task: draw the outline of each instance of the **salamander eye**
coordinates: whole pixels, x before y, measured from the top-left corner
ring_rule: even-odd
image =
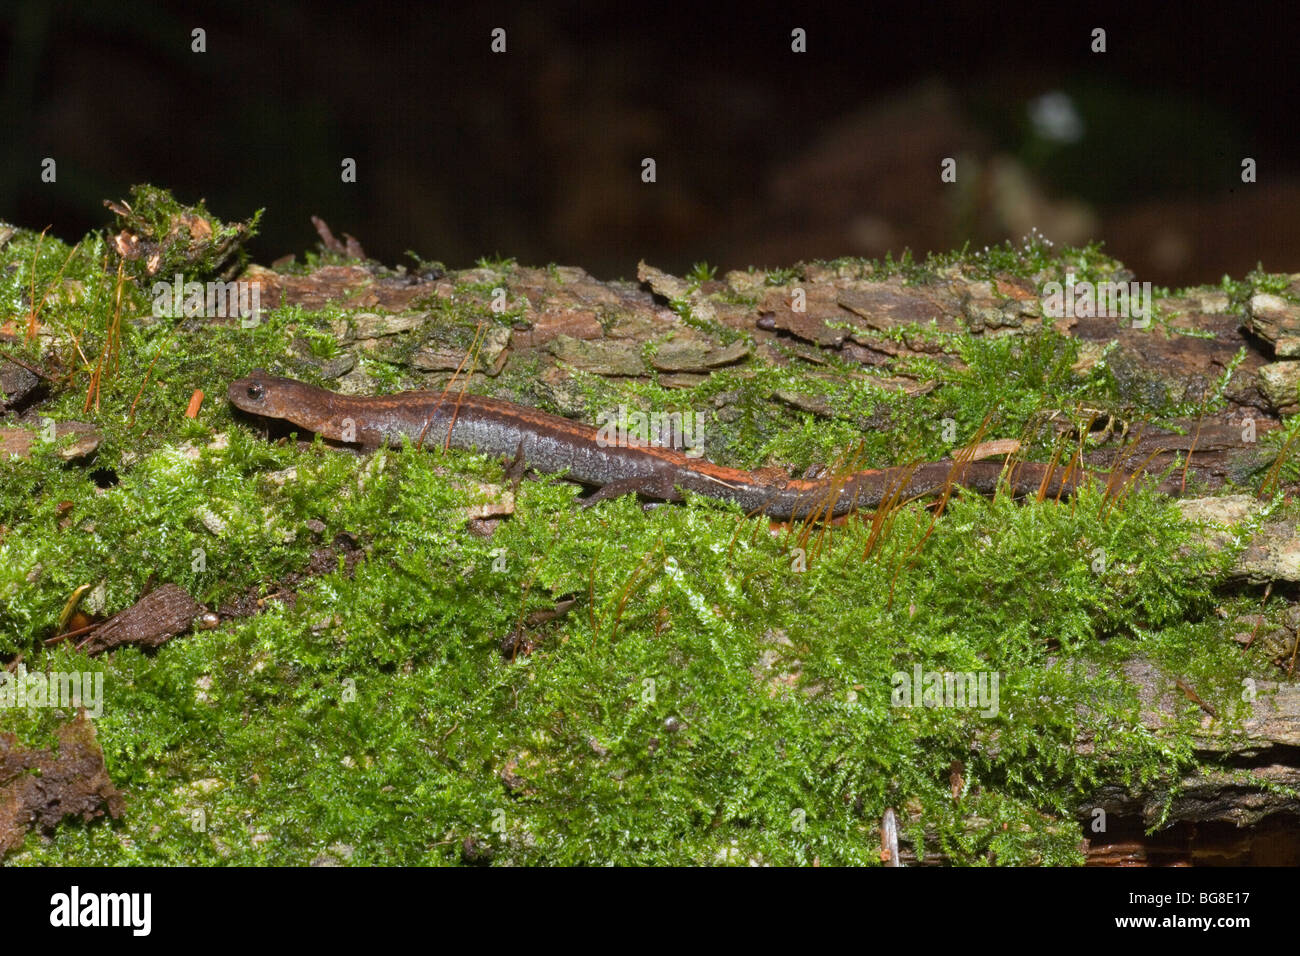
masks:
[[[264,387],[259,383],[252,383],[247,388],[247,394],[250,399],[255,401],[259,401],[264,397],[265,391]]]

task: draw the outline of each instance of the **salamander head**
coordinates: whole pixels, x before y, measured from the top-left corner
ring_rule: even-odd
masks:
[[[279,419],[312,431],[328,439],[353,442],[358,440],[356,436],[365,434],[361,415],[338,407],[342,397],[329,391],[297,380],[272,375],[258,368],[245,377],[232,382],[228,387],[227,396],[231,404],[245,412],[271,419]],[[348,425],[354,415],[358,421]]]
[[[230,403],[246,412],[272,418],[291,418],[291,405],[295,391],[303,387],[303,383],[271,375],[264,370],[258,368],[244,378],[233,381],[228,388],[227,396]]]

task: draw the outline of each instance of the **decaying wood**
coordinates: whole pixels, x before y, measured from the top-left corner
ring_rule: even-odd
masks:
[[[1220,768],[1141,791],[1104,788],[1090,805],[1118,815],[1138,816],[1150,827],[1163,817],[1169,824],[1219,822],[1242,826],[1255,824],[1272,814],[1300,815],[1300,683],[1254,681],[1241,689],[1249,714],[1236,731],[1227,729],[1223,717],[1211,715],[1198,708],[1199,728],[1192,738],[1199,753],[1214,760]],[[1138,690],[1144,726],[1157,733],[1171,724],[1178,713],[1187,710],[1189,699],[1174,677],[1140,656],[1127,662],[1124,673]]]
[[[862,379],[910,395],[932,390],[933,382],[879,373],[897,359],[918,356],[959,368],[960,358],[909,328],[1013,337],[1046,325],[1036,280],[1016,276],[980,277],[957,265],[917,282],[850,264],[807,263],[779,277],[760,272],[733,272],[718,280],[692,282],[641,263],[636,282],[600,282],[579,269],[479,268],[460,273],[397,277],[364,265],[326,267],[304,277],[254,269],[246,277],[261,284],[263,304],[294,303],[316,309],[334,300],[374,310],[336,328],[345,359],[352,351],[376,353],[405,362],[435,388],[463,367],[464,377],[495,376],[515,363],[540,368],[539,385],[564,410],[572,372],[650,379],[669,387],[695,386],[723,367],[743,375],[748,361],[808,364],[807,385],[773,397],[819,417],[836,414],[817,392],[819,369],[831,362],[859,366]],[[1244,484],[1273,466],[1276,453],[1261,441],[1296,405],[1300,373],[1300,307],[1280,295],[1257,295],[1240,305],[1216,287],[1158,299],[1158,320],[1141,329],[1124,319],[1082,316],[1055,319],[1052,326],[1080,341],[1079,373],[1104,363],[1121,396],[1121,406],[1097,411],[1092,439],[1107,436],[1084,455],[1089,468],[1159,475],[1163,491],[1186,499],[1187,517],[1208,522],[1205,534],[1225,548],[1259,506],[1253,499],[1207,497],[1227,485]],[[1109,808],[1117,836],[1090,841],[1089,858],[1095,862],[1180,861],[1183,849],[1161,850],[1143,833],[1168,802],[1168,827],[1247,825],[1260,834],[1276,819],[1298,819],[1300,804],[1273,784],[1300,786],[1300,697],[1294,684],[1260,682],[1245,731],[1234,736],[1217,732],[1218,720],[1195,702],[1198,689],[1139,660],[1130,675],[1144,694],[1144,720],[1156,731],[1190,707],[1206,725],[1196,745],[1222,765],[1215,773],[1176,782],[1174,798],[1167,800],[1170,781],[1148,792],[1103,791],[1086,808]],[[467,364],[465,352],[438,342],[431,313],[419,310],[432,299],[449,297],[466,281],[503,288],[518,319],[511,329],[497,329]],[[1232,572],[1236,579],[1300,581],[1300,534],[1280,521],[1260,529]],[[1205,411],[1158,428],[1134,419],[1130,408],[1173,400]],[[1060,409],[1039,421],[1071,447],[1082,409]],[[321,372],[360,392],[370,387],[353,361],[335,361]],[[416,337],[421,347],[403,350],[393,346],[404,336]],[[878,420],[860,422],[862,428],[889,427],[887,409]],[[1292,276],[1288,296],[1300,296],[1300,274]],[[686,325],[679,314],[683,304],[698,321]],[[709,332],[708,328],[743,332],[742,339]]]
[[[984,277],[956,265],[917,283],[854,264],[805,263],[788,275],[733,271],[717,281],[691,282],[641,263],[636,282],[601,282],[577,268],[479,267],[451,275],[432,267],[415,274],[399,274],[365,263],[322,267],[304,275],[251,267],[242,278],[257,285],[263,309],[292,303],[309,310],[337,304],[359,311],[334,324],[340,352],[325,360],[304,345],[293,360],[352,392],[371,390],[358,354],[405,366],[412,383],[440,389],[455,376],[474,384],[512,367],[538,369],[537,386],[560,411],[581,411],[570,385],[575,371],[653,381],[668,388],[697,385],[724,368],[743,376],[747,362],[808,365],[805,386],[772,397],[816,416],[835,414],[816,388],[823,369],[832,362],[879,387],[911,396],[933,390],[934,382],[879,371],[898,359],[919,356],[957,368],[962,361],[913,327],[986,336],[1018,336],[1046,325],[1036,281],[1019,276]],[[1113,437],[1084,456],[1089,467],[1164,475],[1162,489],[1178,496],[1245,482],[1275,462],[1260,440],[1300,403],[1300,307],[1277,295],[1255,295],[1243,306],[1215,287],[1159,300],[1161,320],[1144,329],[1114,318],[1066,317],[1050,324],[1080,341],[1079,372],[1103,363],[1130,406],[1103,410]],[[1217,759],[1216,770],[1141,791],[1106,787],[1078,809],[1083,822],[1098,808],[1115,821],[1108,837],[1089,838],[1088,858],[1097,863],[1186,862],[1195,844],[1202,860],[1256,860],[1278,820],[1300,820],[1300,804],[1285,788],[1300,788],[1300,691],[1295,684],[1260,682],[1242,732],[1223,734],[1220,720],[1196,703],[1196,689],[1138,659],[1128,674],[1141,690],[1145,725],[1157,732],[1189,707],[1199,714],[1198,750]],[[189,628],[203,609],[178,586],[164,585],[98,628],[84,646],[92,654],[129,642],[154,647]],[[514,324],[487,330],[471,354],[441,336],[437,303],[476,287],[505,289]],[[1300,539],[1293,524],[1262,528],[1233,573],[1242,579],[1300,581]],[[1257,503],[1203,497],[1187,514],[1219,525],[1224,547]],[[1171,399],[1206,411],[1160,430],[1131,419],[1130,408]],[[1178,827],[1222,827],[1257,835],[1245,841],[1179,841]],[[1079,409],[1061,409],[1040,423],[1071,439]],[[1,363],[7,393],[35,387],[34,375]],[[1166,813],[1170,844],[1145,836],[1144,829]],[[340,243],[321,223],[323,240],[336,252],[363,256],[358,245]],[[25,422],[8,440],[30,444],[33,423]],[[917,862],[905,839],[897,850],[901,863]],[[885,409],[860,425],[888,427]],[[1208,400],[1221,390],[1225,406],[1211,411]],[[1292,277],[1288,297],[1300,296],[1300,274]],[[683,304],[697,321],[683,322]]]
[[[112,785],[93,723],[82,714],[57,729],[58,745],[57,750],[25,749],[13,733],[0,733],[0,857],[20,846],[31,827],[50,829],[66,817],[76,815],[87,821],[106,813],[118,819],[125,809],[124,794]]]
[[[15,360],[3,352],[3,344],[16,339],[16,337],[0,335],[0,412],[18,406],[36,389],[40,382],[34,366],[30,366],[21,360]]]
[[[55,422],[54,443],[61,458],[66,461],[72,461],[89,458],[99,447],[101,436],[97,428],[90,424],[72,421]],[[32,427],[0,428],[0,463],[12,457],[23,459],[29,458],[33,448],[42,440],[42,431],[33,426]]]
[[[1227,730],[1223,721],[1198,710],[1200,729],[1194,738],[1197,754],[1216,765],[1213,769],[1140,788],[1106,785],[1078,806],[1078,818],[1088,836],[1083,848],[1089,866],[1219,864],[1300,865],[1300,731],[1300,683],[1259,681],[1242,691],[1250,696],[1249,715],[1235,731]],[[1127,662],[1124,673],[1138,689],[1144,727],[1158,733],[1192,704],[1176,678],[1140,656]],[[904,866],[945,864],[932,834],[923,858],[918,859],[916,847],[904,840],[898,856]],[[1091,749],[1091,740],[1080,740],[1079,750]],[[1159,825],[1157,833],[1146,831]]]
[[[126,644],[155,648],[189,629],[195,620],[205,610],[187,592],[173,584],[167,583],[150,592],[133,605],[103,623],[79,646],[92,656]]]

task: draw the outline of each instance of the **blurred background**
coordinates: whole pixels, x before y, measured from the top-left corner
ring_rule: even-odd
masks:
[[[944,5],[556,3],[396,4],[282,0],[264,5],[1,0],[0,21],[0,218],[71,240],[110,221],[101,200],[126,197],[130,184],[150,181],[231,220],[267,207],[252,253],[260,263],[314,247],[313,213],[390,265],[406,261],[408,250],[458,269],[485,255],[582,266],[600,278],[631,277],[640,258],[677,273],[704,259],[721,269],[786,265],[805,258],[945,250],[1021,237],[1035,227],[1058,243],[1101,239],[1143,279],[1175,286],[1239,276],[1259,264],[1272,271],[1300,271],[1300,154],[1297,150],[1298,82],[1293,60],[1300,15],[1279,5],[1073,5],[957,3]],[[958,184],[938,181],[943,157],[958,159]],[[40,182],[41,159],[56,158],[58,183]],[[358,161],[358,183],[340,182],[342,158]],[[489,51],[492,28],[507,30],[507,53]],[[1107,30],[1105,55],[1088,50],[1094,27]],[[1241,183],[1242,158],[1257,160],[1258,182]],[[791,29],[806,30],[807,53],[791,53]],[[657,183],[640,181],[642,158],[657,162]],[[193,28],[205,29],[207,53],[190,52]]]

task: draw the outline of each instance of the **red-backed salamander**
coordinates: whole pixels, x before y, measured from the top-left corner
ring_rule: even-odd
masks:
[[[747,511],[785,520],[839,516],[856,509],[873,509],[883,502],[932,495],[957,485],[988,495],[995,491],[1005,469],[1000,461],[940,462],[861,471],[814,480],[767,476],[708,463],[674,449],[649,445],[614,445],[598,439],[599,428],[501,400],[457,392],[409,391],[387,396],[346,396],[291,379],[275,376],[259,369],[229,385],[228,400],[244,412],[288,422],[331,440],[371,447],[402,444],[404,438],[427,447],[450,447],[523,462],[540,473],[555,473],[599,489],[585,503],[632,493],[659,500],[680,500],[682,490],[735,503]],[[1065,469],[1018,461],[1007,470],[1011,493],[1055,498],[1072,491],[1076,482],[1065,476]]]

